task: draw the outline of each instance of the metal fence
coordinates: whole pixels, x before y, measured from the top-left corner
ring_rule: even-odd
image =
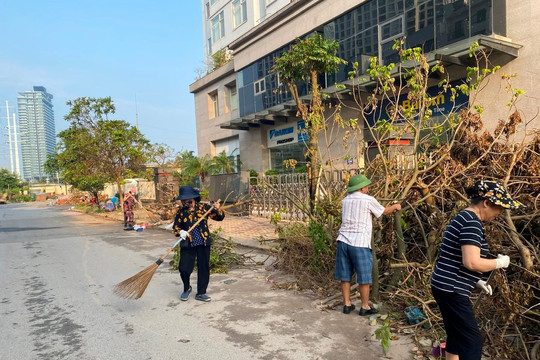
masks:
[[[274,214],[279,213],[282,218],[291,220],[298,219],[300,220],[305,219],[305,213],[309,206],[309,179],[307,173],[294,173],[292,174],[268,175],[260,175],[257,177],[250,177],[249,181],[250,207],[250,214],[256,216],[269,217]],[[346,170],[337,170],[325,172],[320,184],[319,193],[321,197],[327,197],[330,193],[335,194],[344,193],[346,188],[346,184],[349,177],[359,173],[359,169],[348,169]]]
[[[250,205],[250,214],[255,216],[268,217],[279,212],[282,218],[287,219],[304,219],[304,211],[301,206],[307,207],[309,203],[308,177],[306,173],[300,173],[298,174],[293,174],[271,175],[254,177],[250,177],[249,183]]]

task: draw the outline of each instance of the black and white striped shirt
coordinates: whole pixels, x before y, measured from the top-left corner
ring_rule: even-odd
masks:
[[[482,278],[483,273],[469,270],[463,266],[463,259],[461,247],[464,245],[474,245],[480,247],[480,254],[482,258],[486,258],[488,253],[488,248],[485,236],[484,226],[475,213],[469,210],[462,210],[453,218],[447,227],[444,234],[439,257],[431,281],[431,286],[436,289],[448,292],[453,292],[469,297],[477,282]]]

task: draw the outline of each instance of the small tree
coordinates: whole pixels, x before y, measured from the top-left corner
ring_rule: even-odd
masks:
[[[0,195],[6,193],[11,200],[13,196],[21,193],[25,185],[25,183],[19,178],[17,174],[11,172],[4,168],[0,168]]]
[[[97,197],[99,192],[104,189],[104,184],[108,181],[109,177],[100,169],[100,157],[101,155],[99,145],[86,128],[73,126],[57,134],[60,140],[58,145],[56,157],[63,179],[77,189],[91,193],[93,197]]]
[[[59,163],[63,170],[64,178],[78,188],[92,188],[91,192],[96,196],[98,191],[102,190],[104,182],[113,181],[117,186],[118,192],[122,197],[122,190],[121,183],[124,177],[140,172],[146,160],[145,154],[148,148],[149,143],[137,128],[122,120],[109,120],[108,116],[115,113],[115,107],[110,97],[104,98],[89,98],[83,97],[67,102],[71,110],[64,118],[71,122],[70,128],[59,135],[62,141],[60,151],[58,155]]]
[[[321,155],[319,151],[319,136],[326,126],[325,107],[320,90],[321,86],[317,80],[320,75],[337,71],[340,65],[348,63],[336,55],[339,44],[331,40],[325,40],[319,33],[314,33],[312,37],[301,40],[291,46],[290,50],[284,53],[276,60],[273,71],[278,73],[280,78],[287,86],[298,108],[298,113],[305,123],[306,130],[309,138],[307,146],[306,156],[309,160],[310,170],[309,183],[310,205],[310,212],[314,211],[320,177],[321,163]],[[311,96],[307,105],[300,97],[298,91],[298,84],[308,82]]]
[[[155,143],[150,146],[146,155],[146,157],[151,164],[155,164],[159,166],[164,166],[172,163],[173,159],[174,150],[169,146],[163,143]]]
[[[181,173],[182,175],[192,179],[197,179],[201,188],[205,187],[208,175],[212,174],[215,167],[215,164],[210,156],[207,154],[202,157],[189,157],[184,160]]]
[[[215,155],[213,159],[214,165],[215,170],[214,168],[215,173],[224,173],[228,174],[233,172],[235,165],[235,163],[230,160],[225,151],[223,151],[216,156]]]

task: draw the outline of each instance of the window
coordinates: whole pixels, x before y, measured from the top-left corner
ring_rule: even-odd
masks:
[[[210,38],[208,38],[207,43],[208,44],[207,51],[208,54],[207,55],[211,56],[212,54],[212,39]]]
[[[228,92],[227,103],[227,107],[228,111],[232,111],[237,109],[238,107],[238,100],[237,89],[236,85],[229,85],[231,86],[227,86]]]
[[[215,91],[209,94],[209,118],[211,119],[217,117],[219,114],[218,94],[216,90]]]
[[[403,16],[400,17],[380,25],[381,37],[381,42],[385,42],[399,37],[404,34],[403,27]]]
[[[221,173],[226,173],[227,170],[234,173],[239,171],[240,161],[239,140],[237,136],[232,138],[224,139],[213,142],[214,148],[214,152],[216,156],[222,154],[224,151],[229,161],[229,169],[221,168]]]
[[[265,92],[265,79],[261,79],[261,80],[255,82],[254,85],[255,91],[255,95],[257,95]]]
[[[235,0],[232,2],[233,24],[233,28],[237,28],[239,26],[243,23],[247,21],[247,9],[246,0]]]
[[[224,17],[223,11],[222,11],[211,20],[212,28],[212,41],[213,43],[222,38],[225,35]]]

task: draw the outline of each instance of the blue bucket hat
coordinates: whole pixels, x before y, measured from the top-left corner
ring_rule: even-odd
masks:
[[[179,200],[196,199],[200,197],[200,192],[192,186],[186,185],[184,186],[179,187],[179,193],[178,197],[175,198],[175,200]]]

